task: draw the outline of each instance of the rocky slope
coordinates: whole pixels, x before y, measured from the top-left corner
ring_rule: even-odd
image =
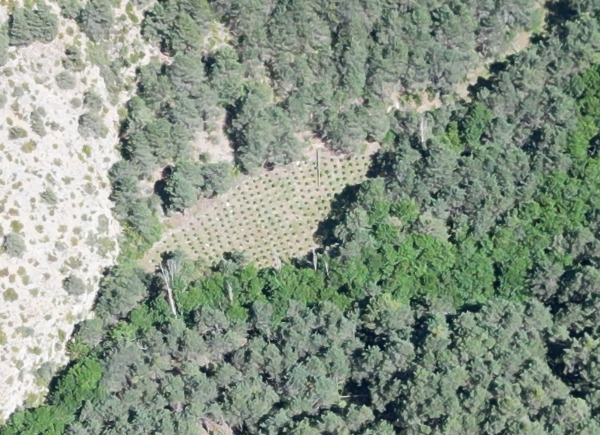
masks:
[[[0,95],[0,235],[5,241],[0,256],[0,421],[22,404],[34,405],[43,399],[47,383],[53,373],[68,361],[66,344],[75,324],[89,315],[103,269],[114,263],[118,252],[117,239],[121,229],[111,213],[109,169],[119,157],[116,147],[118,140],[119,112],[129,97],[136,64],[150,59],[149,50],[141,40],[135,15],[141,16],[141,11],[125,10],[124,6],[115,12],[115,27],[110,40],[99,44],[92,44],[73,21],[59,17],[59,35],[48,45],[37,42],[20,48],[10,47],[8,64],[1,68]],[[116,59],[125,55],[135,55],[135,61],[119,70],[123,88],[109,91],[101,70],[93,58]],[[76,46],[82,54],[80,66],[65,76],[65,49]],[[0,7],[0,22],[6,22],[8,15],[7,7]],[[95,122],[80,124],[90,112],[96,114]],[[56,5],[50,5],[58,16],[60,11]]]

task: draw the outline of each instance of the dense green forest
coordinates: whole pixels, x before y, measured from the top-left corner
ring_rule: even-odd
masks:
[[[491,74],[471,87],[469,100],[454,102],[451,91],[481,59],[502,53],[515,30],[529,28],[537,21],[530,1],[267,1],[160,1],[148,12],[142,29],[174,61],[169,65],[150,64],[139,72],[139,93],[132,99],[123,128],[123,159],[113,170],[115,210],[128,230],[121,262],[106,274],[95,307],[96,318],[83,322],[68,347],[72,362],[55,381],[46,404],[13,414],[2,434],[115,434],[279,433],[600,434],[600,2],[575,0],[548,3],[544,20],[527,49],[491,66]],[[221,181],[226,170],[192,156],[187,145],[196,128],[213,128],[220,111],[226,114],[226,127],[240,169],[251,172],[266,162],[283,163],[294,160],[302,146],[294,134],[304,129],[323,137],[333,149],[354,153],[366,139],[383,141],[366,183],[346,188],[315,235],[324,247],[315,254],[275,269],[257,269],[239,253],[230,253],[207,274],[179,252],[165,253],[164,266],[177,271],[171,279],[138,270],[134,259],[161,231],[150,200],[142,197],[137,184],[156,166],[174,164],[166,206],[181,210],[201,195],[218,193],[228,186],[213,184],[211,174]],[[231,44],[210,49],[201,42],[209,21],[218,19],[231,35]],[[445,97],[442,107],[419,114],[408,101],[424,91]],[[386,111],[394,91],[408,99],[401,109]],[[175,311],[166,290],[173,290]]]
[[[158,239],[157,225],[153,218],[154,203],[136,190],[136,179],[151,179],[157,168],[169,165],[173,171],[162,189],[162,205],[169,210],[183,210],[202,196],[210,196],[227,188],[227,184],[216,187],[211,180],[223,178],[233,168],[217,167],[194,154],[190,142],[199,131],[213,132],[222,127],[220,121],[225,118],[225,132],[235,155],[237,170],[253,173],[264,166],[289,163],[299,158],[304,147],[301,137],[314,134],[326,141],[332,150],[358,153],[366,140],[382,141],[390,129],[387,108],[397,102],[408,107],[426,92],[443,96],[452,92],[453,86],[464,81],[469,72],[504,50],[517,31],[531,28],[541,15],[533,0],[509,0],[500,9],[492,2],[469,1],[441,2],[354,1],[349,2],[313,1],[250,1],[217,2],[160,0],[149,10],[143,23],[143,32],[172,62],[154,62],[142,68],[138,76],[139,93],[129,104],[122,135],[123,161],[112,170],[118,215],[138,237],[140,246],[147,246]]]

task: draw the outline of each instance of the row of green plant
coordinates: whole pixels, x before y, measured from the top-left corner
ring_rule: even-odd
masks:
[[[348,159],[320,159],[318,176],[315,161],[305,162],[298,167],[292,166],[278,172],[269,172],[262,176],[243,179],[236,189],[210,203],[207,209],[194,209],[193,214],[186,222],[166,231],[160,243],[154,246],[145,256],[143,261],[156,263],[163,251],[181,248],[195,258],[199,258],[210,265],[214,261],[220,259],[223,253],[234,248],[245,252],[248,258],[260,265],[272,265],[275,257],[288,258],[308,251],[315,245],[311,235],[318,223],[327,216],[330,200],[348,184],[357,184],[365,179],[370,159],[363,157]],[[194,175],[192,166],[189,175],[183,180],[183,184],[204,183],[205,177]],[[197,202],[193,193],[189,198],[191,202]],[[220,183],[221,187],[228,180],[224,176]]]

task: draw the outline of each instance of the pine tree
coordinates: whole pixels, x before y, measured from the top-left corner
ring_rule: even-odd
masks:
[[[24,8],[17,8],[10,17],[9,26],[10,45],[14,45],[18,46],[31,44],[33,42],[34,38],[30,28],[29,15]]]

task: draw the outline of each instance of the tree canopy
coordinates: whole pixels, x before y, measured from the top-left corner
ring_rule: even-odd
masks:
[[[35,3],[35,8],[24,7],[15,9],[10,16],[8,30],[9,40],[9,44],[16,46],[28,45],[35,41],[47,43],[52,41],[56,37],[58,29],[58,19],[50,10],[47,4],[42,1]]]
[[[540,19],[534,0],[505,0],[501,9],[488,2],[457,1],[450,6],[441,1],[413,2],[364,2],[360,0],[341,3],[323,2],[319,0],[256,2],[241,1],[225,2],[159,0],[147,13],[143,25],[143,34],[173,60],[165,64],[152,63],[139,71],[139,95],[130,104],[122,145],[124,158],[133,162],[140,178],[150,178],[157,168],[180,163],[202,165],[190,152],[189,144],[199,131],[209,132],[223,127],[234,152],[236,165],[244,172],[254,173],[261,168],[290,163],[300,158],[308,135],[317,135],[337,153],[356,153],[362,150],[365,140],[382,141],[390,127],[388,108],[399,105],[410,106],[410,101],[426,92],[432,95],[450,95],[456,85],[464,82],[469,72],[506,50],[515,33],[532,27]],[[193,196],[189,187],[175,179],[170,184],[181,184],[180,190],[189,201],[183,201],[172,187],[163,201],[169,210],[169,203],[188,204]],[[218,124],[224,116],[225,126]]]

